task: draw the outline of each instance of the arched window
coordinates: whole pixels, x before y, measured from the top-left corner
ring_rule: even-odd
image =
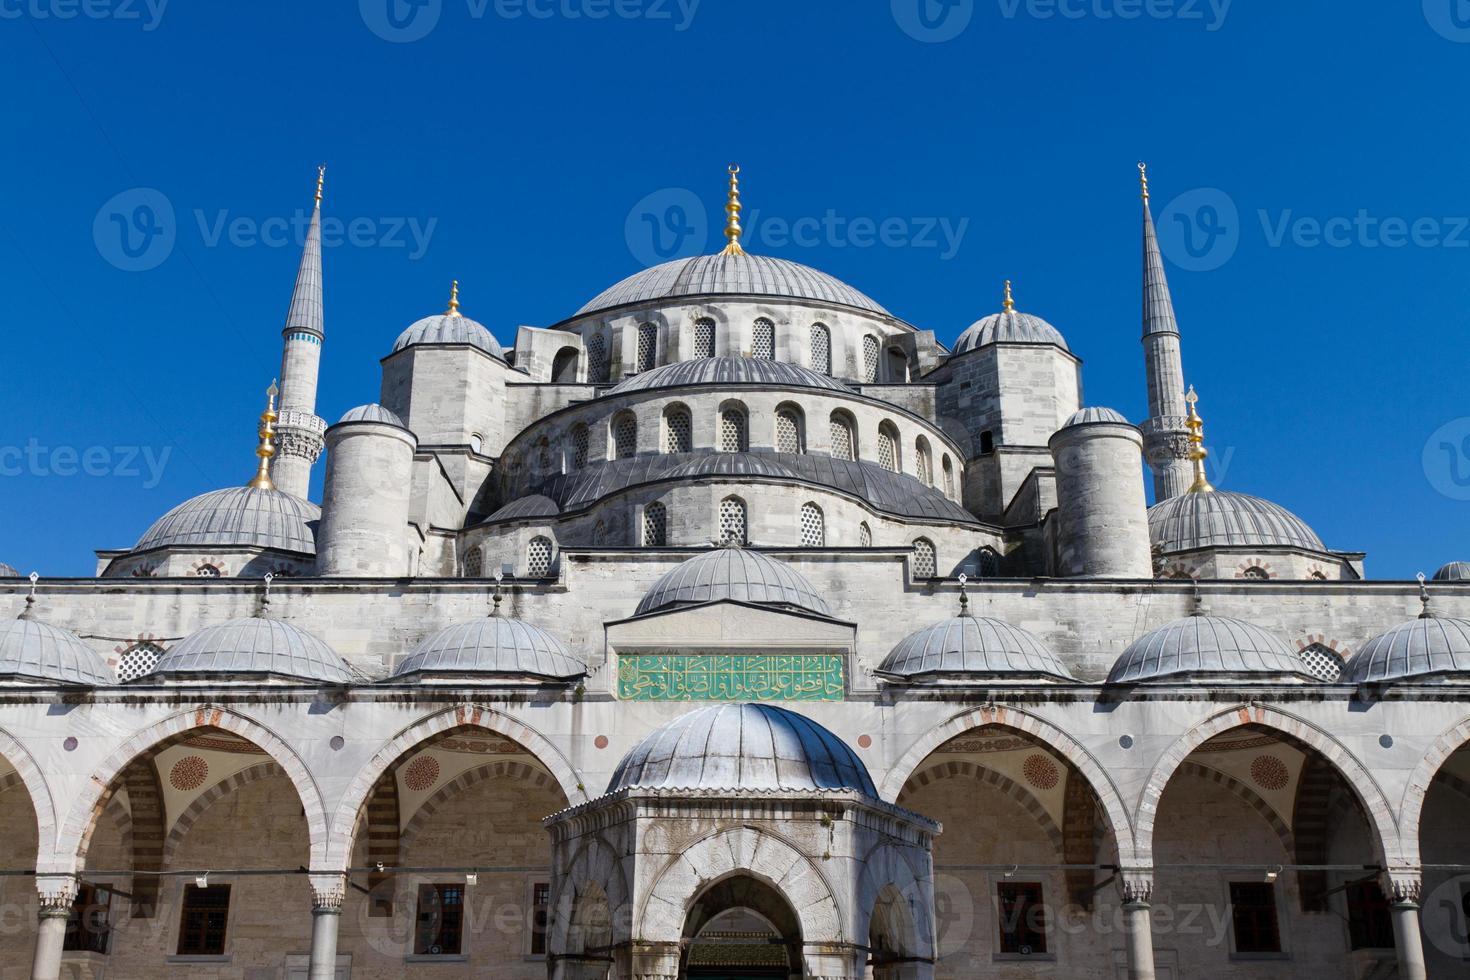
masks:
[[[203,564],[198,566],[195,572],[196,577],[213,578],[217,578],[222,577],[222,571],[218,566],[211,564]]]
[[[899,452],[897,431],[891,424],[885,421],[879,425],[877,451],[877,461],[881,467],[895,473],[901,472],[901,461]]]
[[[163,654],[163,650],[157,645],[147,642],[139,642],[122,653],[116,666],[116,673],[119,681],[127,682],[150,672]]]
[[[937,566],[936,550],[933,542],[925,538],[918,538],[913,542],[911,563],[912,575],[914,579],[927,579],[935,577]]]
[[[572,466],[576,469],[584,468],[588,463],[590,441],[588,427],[584,424],[578,424],[571,430],[571,448]]]
[[[579,353],[575,348],[567,347],[562,349],[554,356],[551,379],[553,383],[575,383],[578,379],[578,369]]]
[[[775,326],[773,321],[763,317],[757,319],[753,325],[753,338],[752,351],[753,357],[757,359],[774,360],[775,356]]]
[[[864,381],[868,383],[875,383],[878,379],[879,357],[879,344],[877,338],[870,335],[863,338],[862,347],[863,362],[862,367],[862,376]]]
[[[656,501],[650,503],[644,508],[643,521],[643,546],[648,547],[661,547],[667,544],[667,520],[666,509],[662,503]]]
[[[645,372],[653,369],[656,364],[657,328],[655,324],[649,323],[643,323],[638,327],[637,348],[637,364],[639,372]]]
[[[720,541],[724,543],[747,544],[748,525],[746,504],[739,498],[731,496],[724,499],[720,505]]]
[[[689,411],[681,406],[674,406],[665,411],[665,452],[670,453],[689,453],[692,449],[692,423]]]
[[[830,431],[831,453],[832,457],[840,460],[851,461],[856,459],[856,443],[853,425],[849,417],[845,413],[833,412],[830,421]]]
[[[1334,650],[1321,644],[1313,643],[1300,651],[1300,656],[1305,662],[1309,672],[1330,684],[1338,680],[1344,666],[1343,658]]]
[[[992,431],[987,430],[980,433],[980,452],[983,456],[994,452],[995,445],[994,440],[994,435]]]
[[[1243,570],[1239,577],[1251,580],[1268,580],[1270,576],[1266,569],[1259,566],[1251,566]]]
[[[902,383],[908,381],[908,358],[902,349],[897,347],[890,347],[887,352],[888,368],[888,381],[892,383]]]
[[[831,351],[830,332],[827,326],[819,322],[812,325],[810,329],[809,347],[810,353],[810,366],[812,370],[825,375],[831,375]]]
[[[749,449],[748,434],[748,420],[745,411],[739,407],[729,406],[720,411],[720,451],[725,452],[745,452]]]
[[[859,546],[864,548],[871,547],[873,543],[872,531],[867,522],[860,522],[859,527]]]
[[[1001,572],[1001,555],[994,549],[987,546],[978,550],[978,560],[980,576],[984,578],[994,578],[999,576]]]
[[[945,453],[942,459],[942,466],[945,496],[952,500],[955,499],[955,487],[954,472],[950,457]]]
[[[594,545],[602,546],[608,544],[608,528],[605,520],[599,519],[596,523],[592,535],[592,540]]]
[[[809,502],[802,505],[800,513],[800,545],[807,547],[823,547],[825,543],[825,528],[823,510],[813,502]]]
[[[477,547],[469,550],[465,555],[463,563],[463,578],[483,578],[483,551]]]
[[[916,474],[919,480],[927,486],[932,486],[934,482],[932,456],[927,438],[919,436],[916,441],[916,456],[915,460]]]
[[[700,318],[694,323],[693,340],[693,358],[711,358],[715,356],[716,322],[710,318]]]
[[[527,576],[533,579],[541,579],[549,576],[552,560],[552,544],[549,538],[542,536],[536,536],[529,543],[527,549]]]
[[[799,413],[793,408],[779,408],[776,413],[775,446],[777,452],[795,454],[803,452],[802,428]]]
[[[601,334],[595,334],[586,341],[589,369],[589,380],[595,382],[607,382],[609,374],[609,365],[607,355],[606,342]]]
[[[615,418],[613,424],[613,459],[620,459],[630,458],[635,455],[637,443],[637,423],[635,417],[630,413],[625,412]]]

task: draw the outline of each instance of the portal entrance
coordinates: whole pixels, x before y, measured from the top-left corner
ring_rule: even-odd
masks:
[[[680,977],[689,980],[798,980],[802,977],[800,924],[793,909],[775,889],[749,876],[733,876],[711,886],[696,900],[687,917],[683,936]]]

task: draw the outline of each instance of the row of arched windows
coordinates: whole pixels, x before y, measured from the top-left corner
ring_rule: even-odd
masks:
[[[832,341],[830,328],[823,322],[814,322],[807,329],[807,353],[809,368],[829,377],[832,373]],[[776,360],[779,349],[776,324],[766,316],[753,320],[751,335],[751,356],[757,359]],[[634,365],[638,373],[651,370],[658,364],[658,326],[650,321],[638,325]],[[692,357],[696,359],[716,357],[719,349],[717,341],[718,325],[712,317],[702,317],[694,322],[692,334]],[[881,343],[876,335],[863,335],[861,343],[859,374],[864,383],[876,383],[882,380]],[[586,341],[590,380],[604,382],[609,380],[606,340],[599,334],[594,334]],[[900,347],[889,347],[887,381],[899,382],[908,381],[909,369],[908,357]]]

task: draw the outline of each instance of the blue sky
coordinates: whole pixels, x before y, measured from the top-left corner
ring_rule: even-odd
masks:
[[[1085,362],[1086,400],[1143,417],[1136,159],[1147,159],[1184,340],[1186,378],[1199,388],[1220,487],[1267,496],[1302,514],[1334,548],[1368,551],[1371,577],[1403,577],[1470,554],[1470,406],[1465,379],[1470,293],[1470,105],[1461,94],[1470,56],[1470,13],[1459,0],[1343,5],[1205,0],[745,0],[392,0],[331,3],[0,0],[0,63],[11,139],[0,163],[0,287],[5,292],[0,560],[51,575],[90,575],[93,548],[129,546],[155,517],[192,494],[248,480],[262,390],[279,369],[280,333],[299,251],[294,219],[309,206],[316,164],[329,165],[325,214],[349,224],[325,256],[327,331],[319,412],[328,419],[378,395],[378,361],[407,323],[444,307],[449,279],[461,279],[464,309],[511,344],[517,324],[551,325],[657,251],[639,217],[683,202],[687,229],[706,217],[713,249],[727,162],[741,163],[751,249],[813,265],[850,282],[944,341],[999,305],[1002,279],[1014,278],[1019,307],[1056,323]],[[137,216],[149,205],[156,234],[125,250],[114,215]]]

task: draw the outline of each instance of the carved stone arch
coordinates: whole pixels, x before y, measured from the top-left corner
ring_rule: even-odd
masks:
[[[1291,828],[1275,809],[1247,785],[1225,772],[1195,762],[1185,761],[1178,769],[1179,774],[1193,776],[1219,785],[1257,812],[1271,827],[1278,837],[1286,853],[1290,855],[1294,853],[1295,839]]]
[[[29,797],[36,820],[38,849],[43,855],[52,848],[58,832],[56,808],[50,789],[39,767],[30,753],[6,731],[0,729],[0,754],[13,768],[15,781],[24,787]]]
[[[1403,864],[1403,848],[1395,815],[1383,792],[1366,768],[1349,750],[1315,725],[1275,708],[1252,703],[1228,709],[1210,717],[1179,737],[1157,762],[1140,792],[1135,817],[1135,836],[1138,855],[1152,861],[1153,834],[1160,799],[1168,782],[1195,749],[1222,733],[1245,726],[1258,726],[1270,729],[1313,750],[1330,763],[1358,797],[1374,831],[1377,850],[1390,867]]]
[[[468,770],[443,785],[428,799],[423,802],[404,826],[400,836],[400,851],[407,848],[429,820],[450,798],[463,792],[478,782],[498,778],[511,778],[527,780],[539,788],[551,786],[561,790],[553,778],[545,772],[529,765],[511,760],[497,760]]]
[[[324,867],[328,848],[326,812],[322,794],[310,770],[294,749],[271,730],[235,711],[215,705],[202,705],[158,721],[130,737],[102,763],[73,804],[58,835],[56,851],[52,863],[40,870],[44,873],[70,873],[84,855],[97,820],[112,794],[112,787],[125,768],[141,755],[175,743],[197,728],[217,728],[250,741],[274,760],[290,779],[297,792],[307,824],[312,868]]]
[[[617,851],[611,843],[600,837],[591,837],[579,848],[569,864],[553,876],[551,906],[554,912],[548,938],[548,950],[554,955],[579,954],[584,950],[572,948],[577,944],[572,932],[578,913],[578,903],[588,895],[589,886],[594,886],[606,902],[609,912],[610,944],[628,941],[631,916],[627,914],[631,894],[624,868]]]
[[[274,775],[284,775],[284,771],[274,760],[256,764],[229,776],[210,787],[193,800],[168,829],[162,845],[162,867],[168,867],[172,862],[175,852],[189,832],[208,809],[221,799],[240,787]]]
[[[900,929],[889,928],[890,935],[897,931],[908,947],[897,951],[906,959],[932,960],[935,955],[935,934],[933,918],[933,878],[927,869],[914,869],[902,850],[887,843],[879,843],[864,856],[854,912],[854,935],[859,943],[868,943],[875,915],[880,914],[880,905],[901,902],[906,912],[906,921]],[[889,908],[890,917],[895,908]]]
[[[966,760],[940,762],[916,773],[907,780],[897,798],[901,802],[906,795],[939,780],[949,778],[970,778],[995,789],[1003,796],[1019,804],[1039,825],[1060,856],[1064,850],[1064,835],[1061,827],[1035,796],[1023,786],[997,770]]]
[[[1451,755],[1470,742],[1470,718],[1466,718],[1440,735],[1417,765],[1409,779],[1400,805],[1398,824],[1406,862],[1417,867],[1420,861],[1420,827],[1426,795],[1431,784]]]

